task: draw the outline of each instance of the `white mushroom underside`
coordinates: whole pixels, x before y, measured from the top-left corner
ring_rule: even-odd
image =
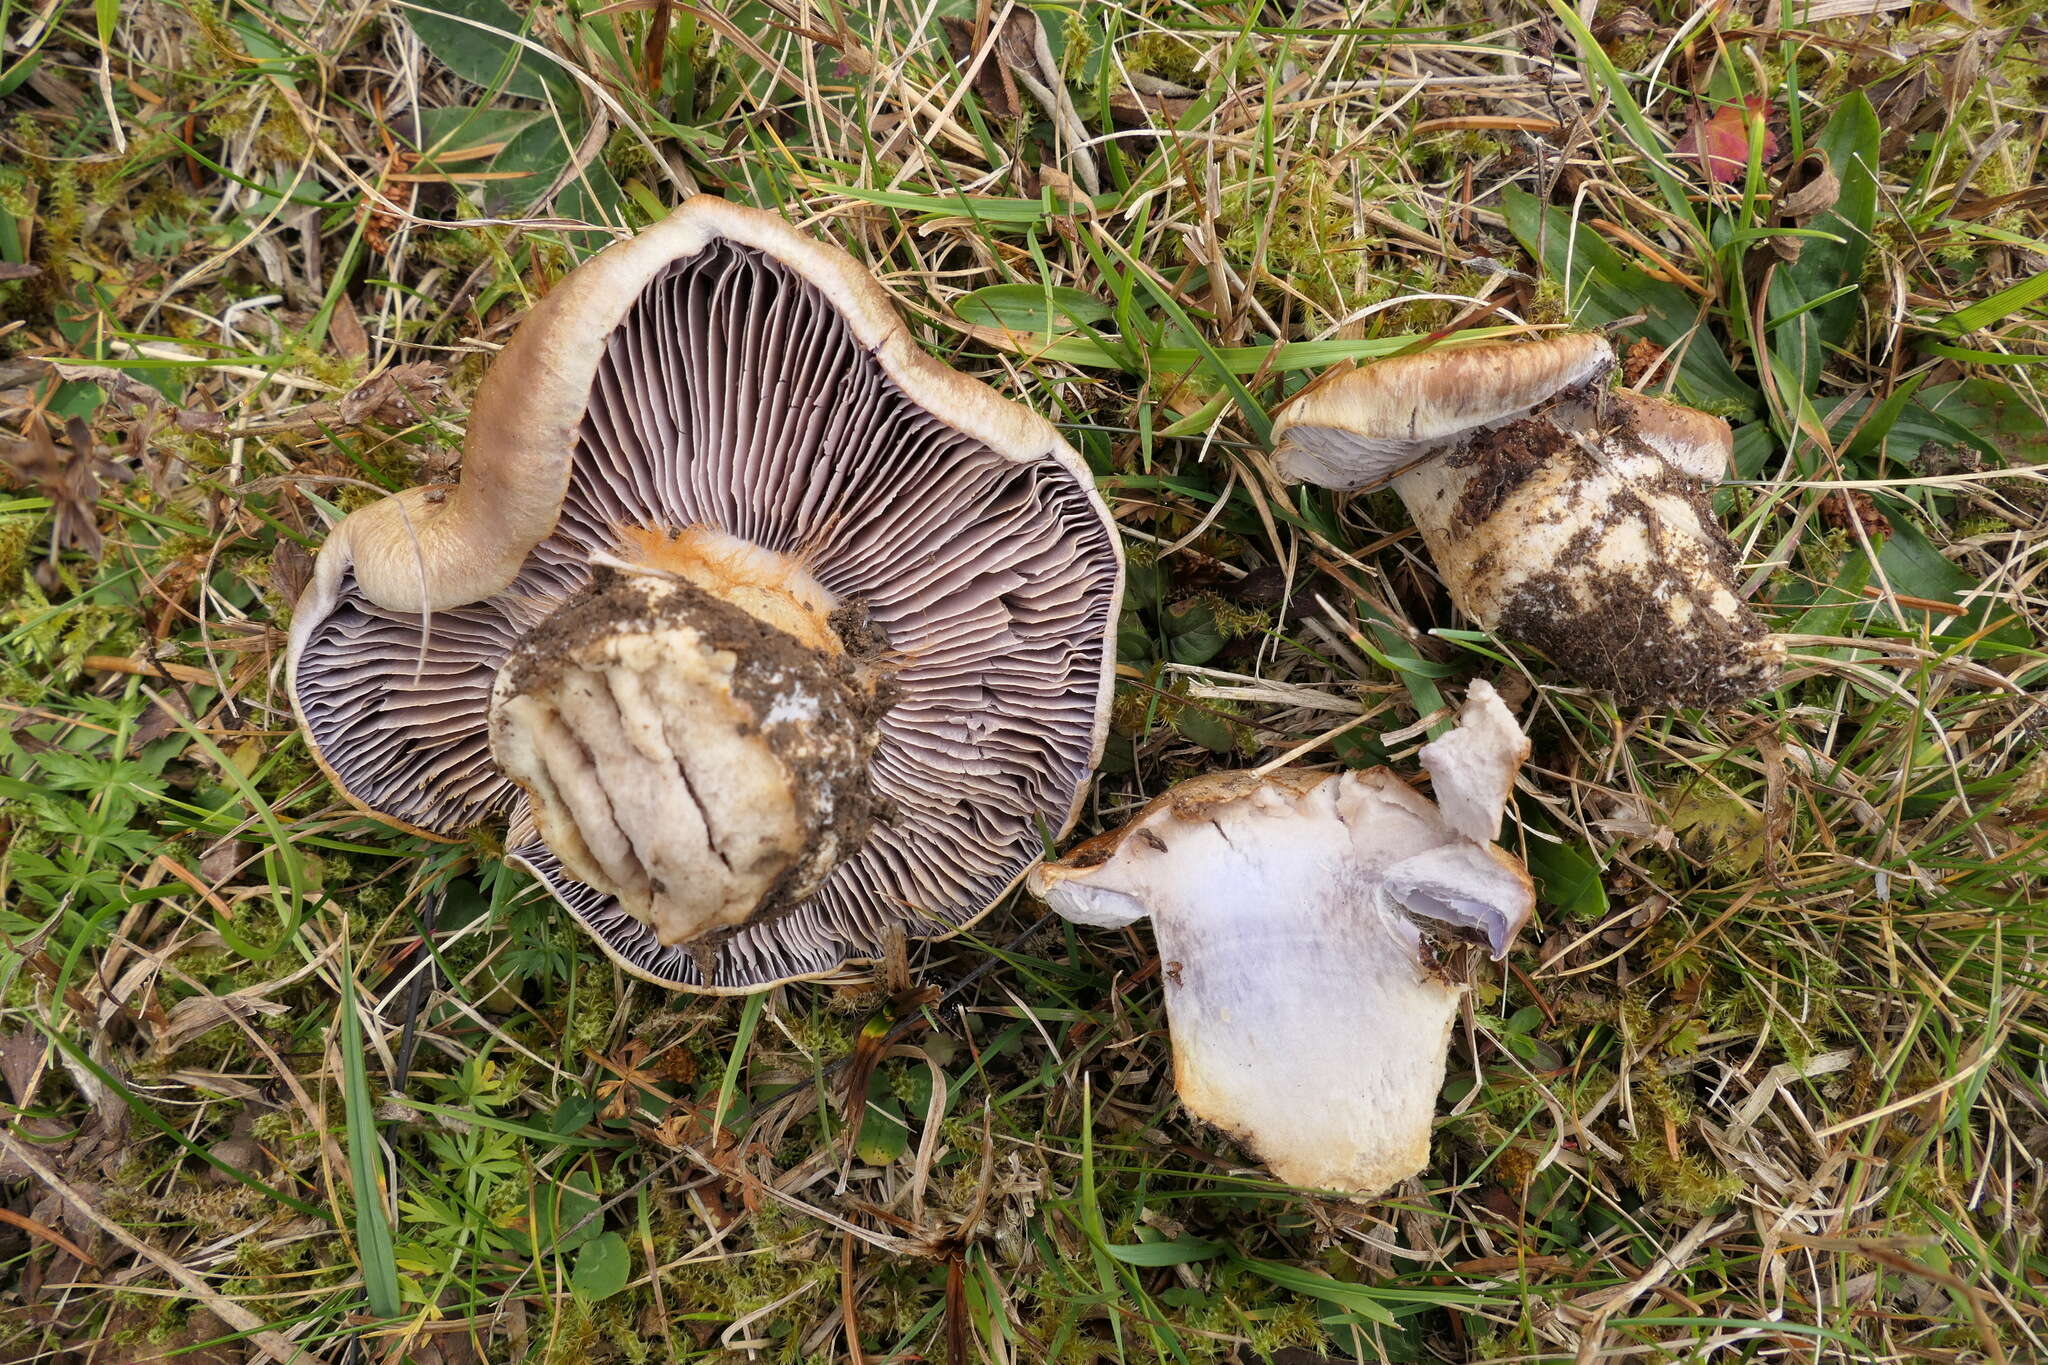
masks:
[[[1087,490],[1053,456],[1029,463],[1002,457],[908,401],[814,288],[762,255],[718,240],[654,281],[607,345],[559,525],[507,592],[424,623],[368,604],[343,575],[334,607],[304,641],[298,670],[301,713],[324,758],[359,801],[432,832],[449,834],[515,811],[516,792],[490,764],[484,721],[493,674],[516,639],[588,579],[587,556],[615,549],[614,526],[711,527],[801,560],[836,599],[861,600],[897,658],[898,703],[883,718],[869,779],[895,814],[806,901],[771,927],[744,926],[720,947],[715,987],[828,972],[849,959],[878,956],[892,923],[920,936],[954,928],[982,911],[1037,855],[1041,822],[1059,829],[1090,769],[1116,550]],[[510,850],[639,971],[685,984],[703,984],[687,950],[664,947],[605,896],[590,894],[535,838]]]
[[[1439,824],[1404,801],[1405,785],[1385,779],[1335,779],[1301,800],[1298,812],[1264,812],[1237,823],[1235,840],[1222,820],[1175,828],[1161,836],[1197,870],[1174,889],[1185,898],[1176,911],[1155,918],[1180,1095],[1190,1111],[1241,1137],[1282,1181],[1316,1188],[1382,1190],[1425,1166],[1436,1097],[1443,1084],[1448,1032],[1463,991],[1425,971],[1419,929],[1383,894],[1387,867],[1443,838]]]
[[[1443,879],[1446,864],[1409,869],[1410,862],[1462,844],[1428,801],[1385,770],[1334,775],[1297,798],[1268,789],[1189,822],[1162,811],[1124,841],[1109,865],[1043,892],[1054,910],[1091,924],[1151,915],[1158,944],[1180,1096],[1191,1112],[1237,1135],[1282,1181],[1365,1194],[1383,1190],[1425,1166],[1436,1098],[1444,1079],[1447,1035],[1465,988],[1433,973],[1414,913],[1492,937],[1527,915],[1526,882],[1484,875]],[[1411,895],[1418,880],[1435,894]]]

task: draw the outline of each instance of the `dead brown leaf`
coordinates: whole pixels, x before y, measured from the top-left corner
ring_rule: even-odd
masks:
[[[1814,153],[1806,158],[1796,175],[1790,179],[1778,208],[1787,217],[1802,222],[1832,208],[1840,196],[1840,182],[1822,154]]]
[[[1109,106],[1113,120],[1121,127],[1173,126],[1194,107],[1194,99],[1147,93],[1126,88],[1111,92]]]
[[[188,704],[174,692],[164,692],[152,701],[131,737],[131,753],[178,732],[193,720]]]
[[[396,366],[378,373],[341,398],[336,405],[336,412],[343,424],[354,426],[369,422],[400,424],[419,420],[441,401],[445,368],[435,363],[422,361]]]
[[[940,21],[955,59],[963,63],[974,63],[970,84],[992,116],[1004,122],[1018,118],[1022,109],[1014,79],[998,52],[981,58],[983,43],[972,20],[944,15]]]
[[[1664,357],[1665,349],[1646,337],[1638,337],[1628,345],[1622,356],[1622,381],[1625,387],[1636,388]]]
[[[0,1034],[0,1080],[5,1080],[13,1105],[24,1107],[30,1103],[33,1084],[41,1071],[47,1045],[41,1035],[23,1031]]]
[[[1889,535],[1891,528],[1889,521],[1868,492],[1836,489],[1824,494],[1818,509],[1822,521],[1831,528],[1845,530],[1860,524],[1865,534],[1872,537]]]
[[[40,417],[32,419],[20,438],[0,438],[0,467],[4,467],[10,485],[50,498],[53,506],[53,550],[78,549],[95,556],[104,548],[104,538],[98,527],[95,506],[103,479],[119,471],[116,466],[96,455],[90,431],[82,421],[73,417],[66,424],[67,445],[61,448],[53,439]]]
[[[284,602],[295,603],[310,580],[313,564],[312,555],[296,542],[280,538],[272,554],[270,574],[271,584]]]
[[[346,294],[339,294],[330,321],[330,333],[337,351],[351,359],[366,359],[369,354],[369,339],[352,303]]]

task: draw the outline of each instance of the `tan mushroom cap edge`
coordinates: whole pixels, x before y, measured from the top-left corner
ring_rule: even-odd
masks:
[[[1733,429],[1725,419],[1659,396],[1618,388],[1608,397],[1625,415],[1634,434],[1677,471],[1706,484],[1717,484],[1727,475],[1732,463],[1734,451]]]
[[[1276,416],[1272,434],[1277,469],[1291,482],[1324,482],[1311,471],[1294,468],[1294,458],[1314,455],[1306,449],[1309,431],[1337,441],[1413,447],[1409,459],[1464,432],[1519,417],[1573,385],[1597,377],[1613,365],[1613,350],[1604,335],[1568,332],[1531,341],[1489,341],[1463,345],[1447,345],[1371,363],[1310,386],[1294,397]]]

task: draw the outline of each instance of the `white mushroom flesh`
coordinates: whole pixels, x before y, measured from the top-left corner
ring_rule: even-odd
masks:
[[[1151,916],[1159,951],[1179,1095],[1192,1113],[1233,1133],[1286,1182],[1365,1196],[1378,1193],[1425,1167],[1436,1097],[1443,1083],[1449,1031],[1466,988],[1439,960],[1431,938],[1438,930],[1480,937],[1496,955],[1504,952],[1533,905],[1528,875],[1505,852],[1465,837],[1434,804],[1385,769],[1325,775],[1283,770],[1264,780],[1229,774],[1184,784],[1155,802],[1132,824],[1034,872],[1031,887],[1063,916],[1094,925]],[[1505,791],[1495,778],[1501,761],[1519,762],[1527,744],[1492,690],[1478,684],[1470,714],[1475,743],[1438,750],[1438,783],[1462,783],[1468,792]]]

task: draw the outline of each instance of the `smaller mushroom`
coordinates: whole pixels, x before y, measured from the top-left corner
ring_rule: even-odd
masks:
[[[1445,951],[1473,938],[1501,958],[1533,908],[1532,884],[1522,865],[1494,843],[1515,769],[1528,757],[1528,741],[1490,685],[1474,682],[1456,729],[1421,750],[1438,798],[1434,804],[1389,770],[1210,774],[1173,787],[1126,825],[1034,870],[1028,886],[1064,918],[1089,925],[1118,928],[1150,915],[1158,945],[1179,1095],[1192,1113],[1230,1131],[1286,1182],[1369,1198],[1424,1168],[1452,1023],[1466,988]]]
[[[1714,517],[1708,490],[1725,475],[1732,453],[1732,432],[1723,420],[1670,402],[1603,387],[1615,361],[1606,339],[1574,333],[1540,341],[1432,349],[1327,378],[1297,396],[1275,423],[1275,464],[1283,478],[1346,491],[1392,479],[1458,608],[1486,628],[1537,646],[1571,675],[1631,703],[1727,704],[1772,685],[1784,650],[1735,592],[1735,549]]]

